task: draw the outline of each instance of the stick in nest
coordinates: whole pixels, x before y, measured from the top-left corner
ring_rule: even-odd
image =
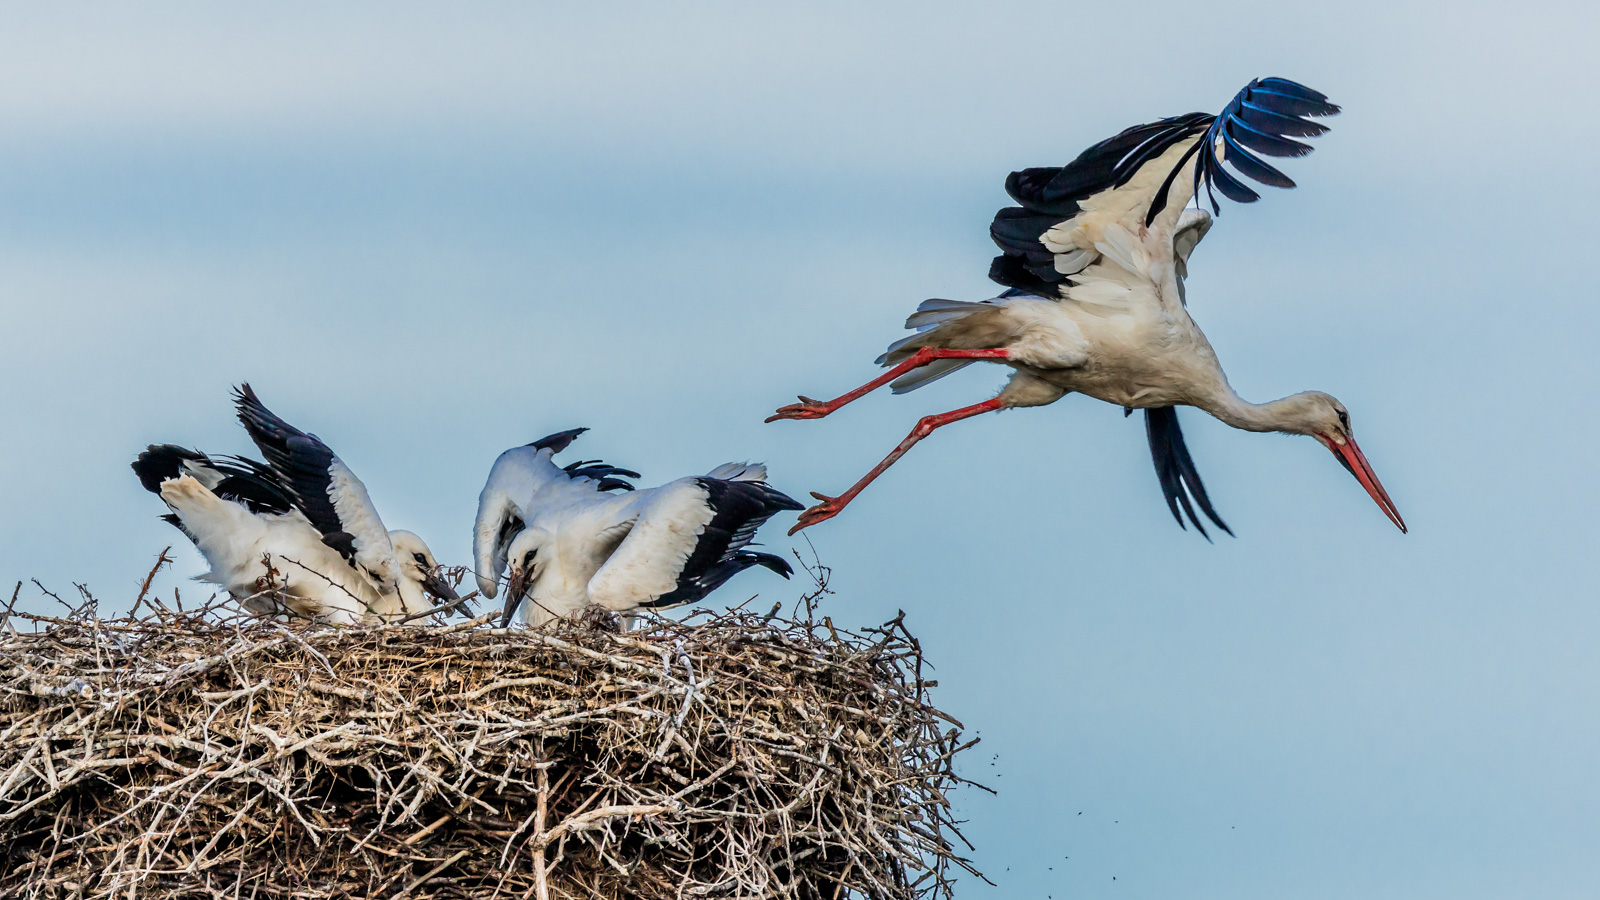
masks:
[[[697,611],[681,621],[652,617],[630,633],[579,621],[507,631],[484,626],[494,615],[451,626],[283,629],[279,623],[243,620],[221,602],[101,621],[88,603],[59,618],[9,612],[12,627],[0,633],[0,789],[0,896],[340,899],[361,897],[677,898],[707,896],[906,899],[951,897],[957,873],[973,872],[948,798],[964,782],[954,767],[967,742],[958,721],[931,705],[921,651],[901,617],[859,634],[818,622],[814,609],[827,584],[820,567],[794,621],[770,613]]]

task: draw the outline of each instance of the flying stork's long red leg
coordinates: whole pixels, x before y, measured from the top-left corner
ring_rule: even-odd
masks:
[[[927,416],[921,419],[906,438],[877,465],[843,494],[833,498],[813,491],[813,497],[823,502],[804,511],[796,524],[788,533],[792,535],[805,528],[834,517],[866,487],[920,441],[939,427],[983,413],[1004,408],[1006,403],[1000,398],[996,398],[942,414]]]
[[[782,419],[814,419],[822,417],[911,371],[939,359],[1004,359],[1010,357],[1007,349],[991,349],[961,350],[925,347],[918,350],[907,359],[873,380],[858,388],[829,401],[820,401],[801,395],[798,403],[782,407],[764,421],[770,422]]]

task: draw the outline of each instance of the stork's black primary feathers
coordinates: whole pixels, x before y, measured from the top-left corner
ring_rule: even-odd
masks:
[[[634,485],[622,479],[641,477],[639,472],[607,464],[598,459],[576,461],[561,468],[571,478],[589,478],[595,480],[598,491],[605,492],[617,490],[630,491],[635,490]],[[585,426],[549,435],[526,445],[538,449],[551,449],[552,455],[564,451],[578,436],[587,431]]]
[[[1174,407],[1146,408],[1147,435],[1153,462],[1168,506],[1179,526],[1186,528],[1179,506],[1203,537],[1210,540],[1194,509],[1195,505],[1225,533],[1234,535],[1213,508],[1186,446]]]
[[[1199,163],[1193,176],[1196,200],[1203,184],[1214,213],[1220,213],[1220,207],[1212,191],[1213,187],[1235,202],[1248,203],[1258,200],[1260,195],[1222,167],[1224,160],[1241,174],[1260,183],[1287,188],[1296,186],[1290,178],[1259,158],[1255,153],[1276,157],[1298,157],[1311,153],[1312,146],[1288,138],[1318,136],[1327,132],[1328,128],[1310,118],[1334,115],[1341,111],[1325,95],[1287,79],[1272,77],[1252,80],[1209,125],[1203,139],[1184,156],[1164,181],[1145,217],[1147,227],[1165,204],[1171,185],[1193,152],[1199,151]],[[1219,141],[1225,145],[1224,157],[1219,159],[1215,150]]]
[[[579,427],[548,435],[526,445],[538,450],[551,449],[553,454],[562,452],[579,436],[589,430],[587,427]]]
[[[1056,256],[1040,241],[1045,232],[1077,216],[1088,197],[1125,185],[1144,166],[1181,141],[1202,135],[1167,175],[1145,214],[1147,228],[1166,205],[1172,184],[1198,152],[1193,178],[1197,198],[1203,184],[1214,211],[1221,212],[1211,187],[1237,202],[1254,202],[1260,196],[1222,166],[1224,161],[1245,177],[1264,184],[1290,188],[1295,182],[1256,156],[1291,157],[1309,154],[1311,146],[1289,138],[1325,134],[1327,127],[1308,119],[1340,112],[1323,94],[1282,78],[1260,78],[1243,88],[1220,114],[1192,113],[1132,127],[1087,149],[1068,166],[1032,168],[1014,172],[1006,179],[1006,192],[1020,205],[999,210],[991,225],[991,237],[1003,252],[992,263],[990,276],[995,282],[1045,297],[1059,297],[1059,288],[1072,274],[1058,271]],[[1219,141],[1225,148],[1220,159],[1216,150]]]
[[[587,477],[598,481],[597,489],[603,492],[615,490],[630,491],[634,490],[634,485],[622,479],[642,477],[638,472],[610,465],[597,460],[582,460],[563,467],[563,471],[573,478]]]
[[[183,473],[183,463],[188,462],[208,462],[207,456],[197,451],[170,444],[157,445],[151,444],[136,459],[131,465],[142,485],[149,492],[159,494],[161,483],[180,477]]]
[[[357,552],[354,536],[347,531],[336,510],[329,491],[332,478],[331,468],[336,457],[330,448],[314,435],[299,430],[267,409],[247,382],[235,390],[237,416],[271,468],[293,493],[295,505],[324,536],[323,542],[353,562]]]
[[[270,468],[256,461],[240,457],[211,457],[197,451],[170,444],[149,445],[131,465],[142,485],[151,492],[159,495],[161,483],[184,475],[184,463],[194,463],[198,469],[213,471],[219,480],[208,488],[221,499],[240,502],[253,513],[286,514],[295,506],[291,489],[280,481]],[[170,515],[163,517],[177,525],[176,516]]]

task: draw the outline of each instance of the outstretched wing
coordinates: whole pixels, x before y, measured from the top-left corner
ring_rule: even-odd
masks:
[[[380,589],[395,590],[399,581],[399,566],[388,534],[364,486],[354,473],[316,436],[297,429],[267,409],[247,383],[236,390],[236,406],[239,419],[279,480],[293,492],[296,506],[321,533],[323,543],[337,550],[348,561],[364,569],[379,582]]]
[[[162,483],[187,475],[192,476],[219,498],[241,504],[252,513],[282,515],[296,509],[292,491],[280,481],[270,468],[254,460],[236,457],[212,458],[201,452],[170,444],[152,444],[130,464],[145,489],[160,496]],[[175,512],[160,517],[183,531],[191,540],[195,539]]]
[[[200,452],[170,444],[149,445],[131,465],[145,490],[160,495],[160,484],[187,474],[194,477],[220,498],[241,503],[252,513],[286,514],[295,508],[293,493],[268,466],[247,458],[223,456],[214,458]]]
[[[498,579],[505,572],[509,547],[530,517],[536,514],[536,495],[553,484],[568,483],[586,486],[597,492],[632,491],[634,486],[622,479],[639,477],[639,473],[593,460],[583,460],[560,467],[552,461],[552,456],[564,450],[587,429],[581,427],[556,433],[502,453],[494,463],[481,493],[474,528],[474,570],[479,589],[489,599],[498,594]]]
[[[1254,154],[1258,153],[1273,157],[1298,157],[1308,155],[1313,147],[1290,138],[1321,136],[1329,128],[1310,119],[1338,114],[1341,108],[1327,101],[1327,96],[1290,80],[1275,77],[1252,80],[1211,123],[1203,140],[1197,145],[1199,164],[1195,167],[1189,195],[1197,195],[1204,184],[1213,213],[1221,213],[1213,188],[1235,202],[1248,203],[1257,201],[1260,195],[1221,165],[1224,161],[1238,173],[1258,183],[1285,188],[1295,188],[1293,180]],[[1147,227],[1164,206],[1172,184],[1183,170],[1182,160],[1163,183],[1146,215]]]
[[[1181,211],[1203,187],[1214,211],[1220,212],[1215,192],[1237,202],[1254,202],[1260,196],[1223,165],[1256,182],[1289,188],[1295,183],[1255,154],[1288,158],[1308,154],[1312,147],[1291,138],[1321,135],[1328,128],[1310,119],[1339,112],[1324,95],[1282,78],[1255,79],[1236,95],[1220,115],[1193,113],[1134,127],[1089,148],[1068,166],[1027,169],[1010,174],[1005,189],[1019,205],[999,210],[991,225],[991,236],[1002,251],[991,266],[990,278],[1002,284],[1041,296],[1060,299],[1088,268],[1102,261],[1123,270],[1147,267],[1149,249],[1134,246],[1155,235],[1164,246],[1158,256],[1164,261],[1177,257],[1185,262],[1202,229],[1184,251],[1174,246]]]
[[[479,589],[485,597],[493,599],[498,594],[498,579],[504,573],[507,563],[506,555],[512,542],[525,526],[527,511],[538,491],[555,480],[565,478],[565,473],[551,461],[551,456],[567,446],[583,429],[574,429],[505,451],[494,462],[481,492],[474,527],[474,570]]]
[[[775,555],[745,552],[759,527],[778,511],[803,509],[802,505],[759,480],[727,480],[706,476],[679,480],[657,488],[618,547],[589,582],[588,593],[594,601],[614,610],[675,606],[699,600],[739,571],[752,565],[762,565],[788,577],[788,565]]]

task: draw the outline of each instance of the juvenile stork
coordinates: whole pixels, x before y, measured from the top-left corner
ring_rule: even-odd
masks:
[[[424,541],[409,531],[386,531],[360,479],[318,438],[294,428],[265,407],[247,383],[235,392],[238,417],[267,462],[240,457],[215,457],[171,444],[151,445],[131,465],[144,487],[162,498],[172,512],[162,517],[185,532],[211,567],[199,580],[219,584],[254,612],[274,611],[261,595],[270,588],[280,590],[292,614],[338,624],[369,624],[400,619],[432,608],[425,594],[446,602],[459,601]]]
[[[495,598],[501,574],[510,568],[502,623],[507,625],[520,606],[524,623],[535,626],[595,606],[621,613],[643,608],[662,609],[696,602],[748,567],[760,565],[788,579],[793,570],[781,556],[745,550],[764,521],[781,510],[802,510],[801,504],[766,484],[763,465],[728,463],[703,476],[682,478],[654,488],[637,490],[625,480],[639,474],[592,460],[560,466],[551,460],[585,430],[579,427],[504,452],[493,465],[480,498],[474,533],[475,572],[481,593]]]
[[[1132,410],[1145,409],[1150,448],[1169,508],[1182,526],[1179,504],[1204,535],[1190,499],[1223,530],[1184,445],[1174,406],[1196,406],[1237,429],[1309,435],[1331,450],[1403,533],[1404,522],[1353,438],[1349,414],[1335,397],[1312,390],[1260,405],[1243,400],[1231,388],[1208,340],[1187,312],[1184,282],[1189,256],[1213,223],[1205,208],[1186,208],[1204,186],[1212,211],[1221,213],[1214,193],[1245,204],[1260,196],[1223,165],[1256,182],[1289,189],[1295,183],[1258,157],[1302,157],[1313,148],[1292,138],[1318,136],[1328,129],[1311,119],[1340,111],[1322,94],[1280,77],[1252,80],[1219,115],[1192,113],[1134,127],[1091,147],[1066,167],[1032,168],[1010,174],[1005,189],[1019,205],[998,211],[990,233],[1003,252],[992,263],[990,278],[1011,289],[983,303],[928,299],[906,322],[919,333],[891,344],[877,362],[891,369],[866,385],[827,402],[803,397],[766,420],[819,418],[887,383],[898,393],[914,389],[978,360],[996,362],[1014,369],[1008,384],[993,399],[920,420],[909,436],[863,478],[838,497],[812,493],[821,503],[803,512],[790,534],[834,516],[918,441],[944,425],[990,411],[1049,404],[1074,391]]]

